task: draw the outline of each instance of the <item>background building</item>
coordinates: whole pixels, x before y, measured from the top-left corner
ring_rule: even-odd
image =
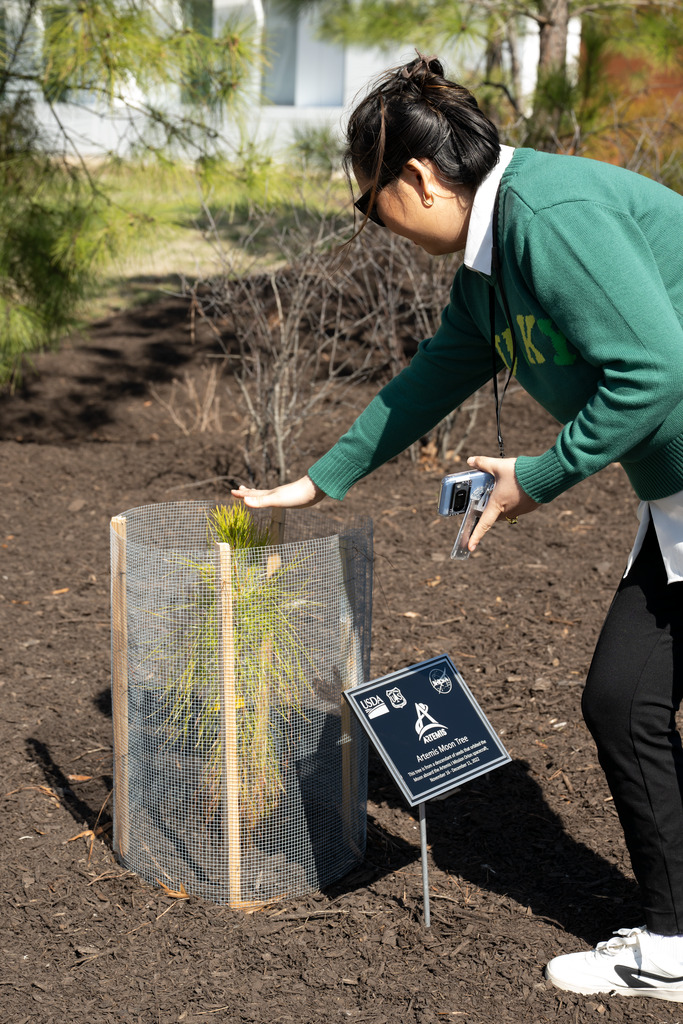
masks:
[[[240,21],[252,25],[262,49],[263,65],[253,76],[245,111],[239,119],[232,115],[221,124],[221,131],[234,142],[262,145],[275,153],[286,149],[296,130],[326,126],[341,132],[344,114],[368,82],[386,67],[410,59],[413,48],[363,48],[330,44],[317,37],[315,12],[287,13],[272,0],[159,0],[155,6],[168,20],[188,21],[203,34],[217,36],[228,22]],[[145,117],[135,118],[135,103],[144,99],[135,80],[130,80],[112,107],[102,104],[96,95],[80,92],[52,105],[61,125],[41,94],[35,96],[39,122],[61,142],[64,129],[81,154],[112,151],[125,155],[144,143]],[[530,21],[528,32],[520,31],[519,55],[522,93],[529,96],[533,93],[538,53],[538,33]],[[146,97],[170,113],[180,112],[184,106],[181,86],[166,89],[162,95]],[[454,77],[465,64],[475,68],[482,55],[473,51],[469,61],[460,49],[456,60],[443,53]],[[577,20],[571,27],[568,49],[569,61],[577,61],[580,43],[580,26]],[[43,26],[39,12],[31,29],[33,54],[40,60]],[[6,0],[2,15],[8,27],[19,18],[17,0]]]

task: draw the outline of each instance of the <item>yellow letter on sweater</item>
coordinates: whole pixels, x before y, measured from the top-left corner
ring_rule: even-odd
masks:
[[[518,315],[516,319],[519,326],[526,353],[527,362],[531,365],[545,362],[545,358],[542,354],[533,344],[531,340],[531,333],[535,323],[535,317],[531,315],[526,316]]]

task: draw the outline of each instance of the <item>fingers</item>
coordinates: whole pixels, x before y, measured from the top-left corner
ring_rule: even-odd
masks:
[[[467,459],[468,466],[490,474],[497,478],[498,473],[502,462],[513,462],[516,460],[505,460],[498,458],[494,458],[483,456],[474,456]]]
[[[516,458],[491,458],[484,456],[476,456],[467,459],[469,467],[489,473],[494,476],[495,485],[488,503],[470,539],[468,546],[470,551],[474,551],[480,541],[497,520],[502,517],[512,518],[533,511],[538,506],[520,486],[515,475]]]
[[[468,543],[468,548],[470,552],[474,551],[480,542],[502,514],[503,511],[494,497],[495,493],[495,488],[472,534]]]
[[[325,496],[324,492],[317,487],[310,478],[306,476],[296,481],[270,489],[262,489],[248,488],[243,485],[231,491],[233,496],[243,501],[249,508],[285,507],[283,508],[308,507],[318,503]]]
[[[271,490],[260,490],[246,487],[242,485],[237,489],[231,490],[231,494],[235,497],[242,500],[249,508],[277,507],[278,503],[275,489]],[[272,496],[275,496],[273,501]]]

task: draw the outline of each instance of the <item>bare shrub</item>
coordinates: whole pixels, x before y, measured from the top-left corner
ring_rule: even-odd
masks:
[[[357,324],[344,313],[344,294],[331,272],[331,241],[337,238],[326,234],[300,253],[294,239],[283,235],[279,241],[284,263],[282,269],[249,274],[222,251],[221,275],[193,284],[193,307],[211,325],[222,348],[246,413],[247,427],[244,439],[245,463],[252,478],[260,483],[285,482],[291,453],[311,415],[342,376],[347,385],[368,376],[372,361],[372,351],[359,352],[351,342]]]
[[[382,384],[406,367],[420,340],[435,333],[460,257],[429,258],[409,242],[387,232],[369,229],[347,246],[340,247],[349,235],[346,224],[342,231],[333,219],[321,218],[314,238],[291,229],[278,235],[277,247],[282,259],[269,271],[245,266],[245,246],[233,255],[219,247],[220,273],[191,285],[193,316],[200,316],[211,328],[223,352],[230,378],[239,394],[246,421],[243,446],[245,462],[252,479],[262,485],[287,480],[291,456],[311,415],[343,379],[344,387],[368,378]],[[450,442],[456,424],[460,429],[462,443],[474,424],[481,401],[476,397],[442,422],[429,437],[440,459],[453,455]],[[253,237],[262,236],[268,225],[254,225]]]
[[[369,227],[356,242],[349,260],[345,290],[347,305],[357,302],[359,309],[358,321],[367,324],[365,343],[375,354],[375,363],[386,367],[388,377],[394,376],[407,365],[421,340],[432,336],[438,328],[442,311],[447,302],[454,275],[462,262],[461,253],[437,258],[431,257],[408,241],[390,233]],[[442,463],[460,452],[475,424],[481,403],[481,394],[477,393],[471,400],[442,420],[423,441]],[[461,439],[455,448],[451,444],[456,425]],[[411,447],[411,455],[414,459],[419,453],[419,445]],[[360,318],[360,310],[366,310],[366,318]]]
[[[150,386],[149,391],[154,399],[167,413],[175,425],[180,429],[185,437],[196,433],[221,432],[220,396],[217,391],[221,372],[218,366],[212,366],[202,374],[200,380],[186,372],[180,380],[176,379],[172,380],[169,397],[163,397],[155,386]]]

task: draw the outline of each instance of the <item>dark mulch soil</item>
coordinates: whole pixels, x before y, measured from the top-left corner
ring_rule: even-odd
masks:
[[[621,572],[635,525],[635,502],[620,468],[610,468],[514,527],[499,524],[469,563],[451,563],[452,524],[436,518],[435,507],[442,468],[402,457],[359,485],[343,504],[322,505],[331,514],[360,512],[374,517],[376,549],[373,676],[448,650],[512,754],[512,762],[428,807],[433,928],[423,929],[419,828],[375,756],[371,756],[368,849],[363,867],[325,892],[247,915],[195,899],[175,900],[123,870],[111,850],[112,729],[110,703],[108,522],[111,515],[143,503],[223,495],[230,479],[241,479],[240,424],[224,397],[223,434],[183,436],[148,390],[151,382],[168,398],[174,375],[198,370],[209,341],[191,343],[184,305],[171,299],[94,325],[88,348],[76,346],[40,360],[42,375],[0,405],[0,626],[3,772],[0,882],[5,894],[1,926],[0,1017],[6,1024],[224,1022],[351,1022],[496,1024],[556,1021],[671,1022],[683,1019],[675,1004],[565,995],[546,985],[541,972],[548,957],[606,938],[613,928],[640,923],[637,895],[617,821],[579,710],[581,688],[600,623]],[[540,452],[553,437],[554,425],[521,394],[507,397],[504,420],[510,451]],[[307,450],[295,454],[293,472],[303,470],[354,414],[348,405],[330,403],[308,430]],[[468,447],[472,452],[495,451],[490,417]],[[361,407],[370,393],[367,386],[342,397]]]

